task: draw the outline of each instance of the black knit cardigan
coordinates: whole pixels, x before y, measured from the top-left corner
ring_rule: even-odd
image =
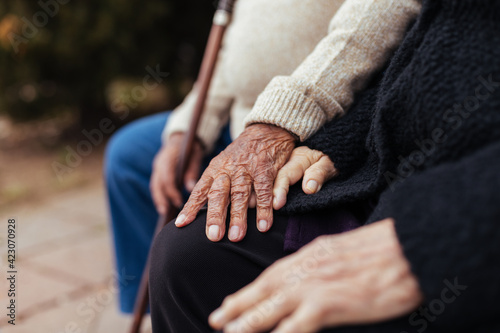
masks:
[[[345,116],[326,125],[303,144],[328,154],[340,172],[340,176],[329,182],[316,195],[304,195],[299,186],[292,188],[284,211],[290,215],[343,207],[347,204],[377,198],[378,203],[366,224],[391,216],[395,219],[397,235],[425,296],[424,305],[413,313],[384,323],[335,329],[334,332],[469,332],[500,332],[500,0],[429,0],[424,2],[423,11],[408,33],[379,80],[357,98],[357,102]]]

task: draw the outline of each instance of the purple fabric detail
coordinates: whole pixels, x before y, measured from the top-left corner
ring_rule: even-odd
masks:
[[[315,212],[305,215],[297,215],[289,217],[288,223],[284,239],[284,250],[288,252],[294,252],[319,236],[323,235],[340,233],[352,230],[363,225],[367,217],[373,208],[372,204],[364,203],[354,207],[333,209],[327,211]]]

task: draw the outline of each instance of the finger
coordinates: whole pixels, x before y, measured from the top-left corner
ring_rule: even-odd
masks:
[[[305,171],[310,165],[309,159],[308,159],[303,156],[298,154],[294,152],[289,161],[279,170],[278,174],[274,183],[273,194],[274,197],[273,202],[273,208],[277,210],[281,209],[285,204],[287,195],[289,191],[289,187],[293,185],[299,181],[303,176]]]
[[[173,177],[171,178],[167,176],[169,178],[160,183],[161,189],[162,194],[163,192],[163,197],[168,199],[178,208],[182,207],[183,202],[183,198],[181,193],[173,181]]]
[[[309,333],[316,332],[323,328],[324,322],[323,313],[324,315],[325,311],[321,309],[319,305],[308,303],[302,303],[293,314],[286,319],[283,320],[273,332],[274,333],[296,333],[294,332]]]
[[[256,206],[257,208],[257,227],[259,231],[263,232],[267,232],[271,228],[273,221],[273,211],[272,206],[273,198],[273,194],[272,190],[274,181],[274,177],[270,173],[266,172],[261,173],[256,175],[254,186],[255,191],[257,200]]]
[[[278,293],[270,296],[253,307],[244,313],[237,319],[231,322],[224,327],[224,332],[232,333],[233,332],[256,332],[267,331],[272,328],[284,318],[292,312],[296,304],[282,293]]]
[[[189,162],[184,178],[184,182],[186,189],[190,192],[193,190],[200,175],[201,166],[203,159],[203,151],[199,145],[195,145],[193,148],[193,152],[190,158]]]
[[[256,195],[254,191],[252,191],[250,197],[248,205],[250,209],[251,207],[252,209],[256,207]]]
[[[302,186],[304,193],[308,194],[312,194],[318,192],[321,188],[325,182],[334,177],[337,173],[333,163],[327,155],[323,155],[319,160],[306,169],[304,175],[303,179]]]
[[[258,279],[240,290],[236,293],[225,298],[221,306],[212,313],[209,317],[209,324],[215,329],[222,329],[225,325],[239,316],[248,309],[257,304],[270,295],[272,288],[266,282],[261,279]]]
[[[182,195],[178,190],[173,182],[173,177],[169,177],[169,160],[164,167],[162,163],[160,166],[155,166],[156,170],[153,172],[150,183],[150,189],[154,204],[157,209],[158,213],[163,215],[166,211],[167,200],[170,200],[175,206],[180,207],[182,206]],[[162,167],[166,169],[159,171],[157,170]]]
[[[166,201],[166,197],[163,192],[162,193],[161,187],[159,184],[158,176],[154,173],[153,174],[150,183],[150,191],[152,196],[153,202],[157,211],[160,215],[164,215],[166,212],[166,207],[167,203]]]
[[[212,177],[204,174],[193,190],[188,200],[179,214],[174,224],[178,227],[182,227],[187,225],[195,219],[197,214],[202,207],[206,204],[208,200],[207,195],[212,185],[213,181]]]
[[[206,229],[206,233],[209,240],[216,242],[223,238],[225,232],[225,224],[228,206],[229,204],[229,198],[231,183],[230,177],[226,174],[220,174],[214,181],[208,195],[208,205]]]
[[[168,199],[179,208],[182,204],[182,196],[173,182],[174,178],[173,165],[175,165],[176,158],[166,158],[165,152],[163,149],[155,158],[153,164],[153,170],[150,182],[150,189],[155,206],[160,214],[165,214],[166,205]]]
[[[230,241],[236,242],[244,238],[247,228],[247,212],[249,203],[249,199],[252,191],[251,178],[243,174],[232,180],[231,189],[231,203],[230,224],[228,237]]]

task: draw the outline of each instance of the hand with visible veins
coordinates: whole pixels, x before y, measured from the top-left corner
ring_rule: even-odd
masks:
[[[175,177],[177,165],[179,160],[181,147],[186,133],[178,132],[170,135],[167,141],[162,147],[155,157],[153,164],[153,169],[150,184],[150,189],[155,206],[159,214],[165,214],[167,202],[169,199],[176,207],[180,208],[184,202],[180,191],[177,187]],[[184,178],[184,183],[187,190],[192,191],[199,177],[202,162],[204,155],[202,146],[198,140],[195,140],[193,147],[192,152]]]
[[[269,267],[253,282],[236,293],[227,297],[219,308],[210,315],[209,323],[216,330],[223,329],[225,333],[242,332],[253,333],[272,330],[273,333],[309,333],[344,325],[376,323],[401,316],[414,310],[424,300],[418,282],[411,271],[410,266],[402,251],[394,229],[394,220],[389,218],[342,234],[321,236],[295,253],[279,260]]]
[[[231,203],[230,214],[230,222],[228,234],[229,240],[236,242],[244,238],[247,227],[247,212],[253,192],[255,193],[254,203],[257,209],[257,227],[262,232],[268,231],[273,222],[273,185],[279,169],[286,163],[295,146],[296,138],[289,132],[276,126],[264,124],[255,124],[246,128],[240,136],[221,153],[213,159],[192,192],[190,197],[174,223],[179,227],[185,226],[192,222],[201,208],[206,204],[208,205],[206,232],[208,238],[215,242],[221,240],[225,233],[225,224],[228,207]]]

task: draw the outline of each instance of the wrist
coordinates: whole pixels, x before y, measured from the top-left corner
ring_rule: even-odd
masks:
[[[272,124],[262,123],[254,123],[246,127],[245,132],[250,133],[256,132],[263,133],[268,133],[271,135],[276,135],[281,136],[296,143],[299,141],[299,137],[293,133],[288,130],[278,126]]]

